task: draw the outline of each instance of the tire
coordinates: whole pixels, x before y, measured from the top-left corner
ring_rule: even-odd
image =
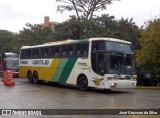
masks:
[[[104,89],[104,92],[107,93],[111,93],[111,89]]]
[[[32,77],[33,79],[33,83],[37,84],[39,81],[39,77],[37,72],[34,72]]]
[[[79,89],[83,91],[87,91],[89,89],[88,85],[88,81],[86,76],[83,75],[79,77],[78,82]]]
[[[28,81],[31,83],[33,83],[32,72],[30,70],[27,74]]]

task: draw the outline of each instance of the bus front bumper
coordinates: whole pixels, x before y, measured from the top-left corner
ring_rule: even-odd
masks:
[[[134,81],[128,80],[119,80],[113,81],[115,80],[111,80],[109,81],[105,81],[105,89],[119,88],[135,88],[137,83],[137,81],[132,80]]]

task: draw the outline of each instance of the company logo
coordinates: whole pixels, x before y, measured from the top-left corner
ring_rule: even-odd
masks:
[[[95,80],[91,80],[95,83],[96,86],[100,86],[101,82],[102,81],[105,79],[101,78],[95,78]]]
[[[32,64],[35,65],[49,65],[49,60],[33,60]]]
[[[12,115],[11,112],[11,110],[2,110],[2,115]]]

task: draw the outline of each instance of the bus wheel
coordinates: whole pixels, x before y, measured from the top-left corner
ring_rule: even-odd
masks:
[[[33,82],[32,73],[30,70],[27,74],[28,81],[32,83]]]
[[[88,85],[88,81],[86,76],[83,75],[79,77],[78,82],[79,89],[83,91],[87,91],[89,89]]]
[[[34,72],[33,75],[33,83],[37,84],[39,81],[39,77],[37,72]]]

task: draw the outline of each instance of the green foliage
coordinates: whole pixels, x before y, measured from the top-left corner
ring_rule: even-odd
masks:
[[[115,36],[118,38],[128,41],[132,42],[135,49],[138,49],[139,48],[139,44],[138,39],[140,36],[140,30],[136,24],[135,23],[134,21],[133,23],[133,18],[129,19],[123,19],[123,18],[119,20],[119,24],[118,25],[119,29],[118,30],[118,34]]]
[[[125,40],[130,41],[134,44],[135,48],[137,48],[139,44],[138,40],[137,40],[139,36],[140,36],[138,27],[135,24],[131,18],[130,20],[126,19],[116,20],[114,16],[110,16],[109,14],[105,14],[100,17],[96,17],[89,20],[84,20],[83,22],[79,22],[79,21],[75,16],[71,16],[70,20],[57,24],[54,25],[54,31],[48,28],[42,28],[42,25],[36,24],[33,25],[29,23],[26,23],[26,25],[23,29],[19,34],[14,34],[8,31],[0,31],[0,42],[1,52],[4,51],[11,51],[19,53],[19,51],[22,46],[29,45],[37,45],[56,40],[77,39],[81,39],[93,37],[108,37],[119,38]]]
[[[16,39],[15,40],[16,35],[11,32],[10,32],[6,30],[0,30],[0,53],[12,51],[13,47],[14,46],[12,46],[14,42]]]
[[[140,39],[141,45],[141,50],[137,51],[137,62],[138,66],[142,67],[143,68],[148,71],[149,71],[150,75],[151,73],[152,78],[160,79],[160,18],[155,18],[154,20],[150,20],[146,25],[146,27],[143,31],[142,36]]]
[[[22,29],[24,30],[20,31],[20,34],[17,35],[17,38],[15,42],[16,46],[14,49],[16,53],[17,52],[18,52],[22,46],[31,45],[36,45],[41,44],[52,41],[53,33],[54,32],[50,29],[45,27],[43,28],[42,29],[42,25],[36,24],[33,25],[29,23],[26,23],[26,27]]]
[[[64,11],[75,11],[77,19],[80,21],[86,20],[90,20],[93,16],[95,11],[96,12],[99,12],[101,10],[105,10],[107,9],[107,5],[109,5],[113,3],[113,1],[121,1],[119,0],[56,0],[55,1],[63,4],[59,4],[57,7],[57,11],[61,12],[62,13]]]
[[[79,39],[80,37],[79,38],[80,34],[81,30],[80,31],[81,26],[80,23],[75,20],[70,19],[72,20],[68,21],[58,24],[55,24],[54,34],[53,36],[54,40],[59,40],[74,39]]]
[[[65,40],[69,38],[74,39],[81,39],[93,37],[106,37],[119,38],[123,40],[131,41],[136,49],[140,46],[139,45],[138,38],[140,37],[140,33],[139,29],[135,24],[131,18],[130,20],[126,19],[116,20],[114,16],[109,16],[109,14],[105,14],[100,17],[96,17],[92,19],[83,21],[84,22],[79,22],[77,18],[76,20],[76,17],[72,16],[70,20],[59,24],[57,25],[55,25],[54,38],[56,40]]]
[[[50,39],[52,34],[52,30],[48,28],[44,27],[43,29],[42,26],[42,25],[37,24],[31,25],[33,24],[26,23],[26,27],[28,28],[23,28],[22,32],[21,30],[19,35],[20,41],[20,43],[23,45],[34,45],[43,43],[51,41],[51,39]]]

